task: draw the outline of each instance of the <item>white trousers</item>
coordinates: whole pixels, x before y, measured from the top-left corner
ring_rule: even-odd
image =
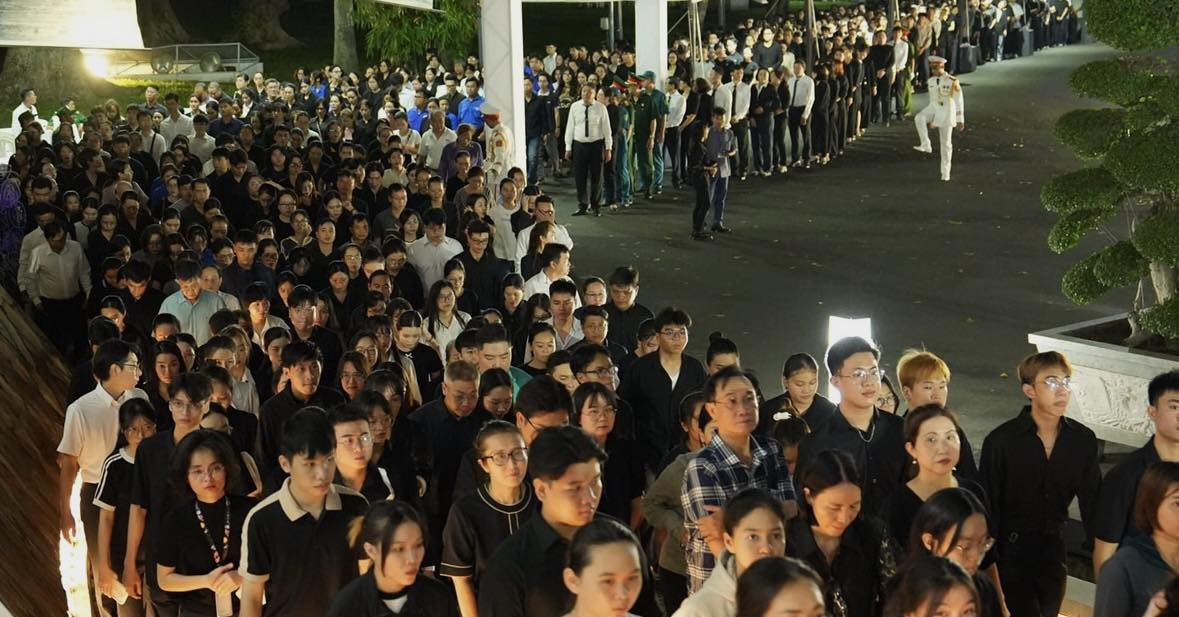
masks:
[[[948,126],[937,127],[939,135],[940,165],[941,178],[946,179],[950,176],[953,147],[952,146],[952,135],[954,126],[951,120]],[[928,132],[928,124],[935,118],[937,107],[931,104],[916,114],[914,120],[921,148],[931,149],[931,144]]]

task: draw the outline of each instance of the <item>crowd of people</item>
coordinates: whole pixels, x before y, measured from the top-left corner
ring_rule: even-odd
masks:
[[[788,356],[778,388],[741,369],[738,345],[716,332],[702,361],[687,353],[692,318],[673,306],[654,312],[638,302],[640,272],[626,264],[600,276],[572,272],[573,239],[544,186],[575,175],[579,214],[596,214],[686,184],[696,189],[695,237],[722,231],[727,180],[828,163],[867,127],[909,115],[912,91],[928,87],[931,56],[958,62],[955,7],[916,7],[890,24],[878,10],[844,7],[822,16],[817,65],[808,69],[797,20],[746,21],[730,34],[708,36],[713,69],[695,77],[680,42],[673,44],[666,87],[636,70],[633,52],[547,51],[529,59],[525,89],[527,161],[513,161],[514,137],[484,103],[476,57],[445,67],[434,53],[418,75],[383,61],[360,76],[333,66],[280,79],[238,74],[232,90],[210,82],[184,94],[147,87],[143,102],[80,110],[73,100],[46,119],[31,87],[12,116],[19,148],[8,164],[28,218],[14,286],[60,352],[75,363],[59,454],[63,536],[87,538],[97,610],[110,615],[460,615],[464,617],[767,615],[1055,615],[1063,598],[1065,552],[1061,531],[1075,497],[1111,584],[1098,586],[1103,615],[1133,615],[1179,603],[1153,597],[1172,577],[1179,539],[1171,511],[1179,458],[1179,373],[1158,376],[1147,394],[1156,437],[1102,484],[1094,433],[1066,416],[1072,370],[1063,355],[1032,355],[1018,369],[1028,407],[986,436],[979,461],[947,402],[950,369],[932,352],[907,352],[890,380],[871,341],[845,338],[821,354]],[[1021,53],[1019,18],[1001,1],[982,4],[971,31],[988,60]],[[1031,1],[1021,11],[1043,47],[1075,40],[1074,11]],[[835,404],[816,392],[824,369],[842,398]],[[81,481],[81,531],[67,505]]]

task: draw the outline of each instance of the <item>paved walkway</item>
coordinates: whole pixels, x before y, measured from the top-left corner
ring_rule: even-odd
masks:
[[[917,141],[911,122],[871,131],[831,166],[769,179],[758,178],[734,184],[725,221],[735,232],[709,244],[689,239],[691,195],[670,190],[653,202],[640,201],[628,211],[596,218],[569,217],[577,202],[569,187],[557,184],[545,188],[558,196],[559,214],[578,244],[574,256],[576,274],[607,273],[616,265],[632,262],[642,270],[641,301],[654,310],[671,303],[686,308],[695,319],[689,351],[703,358],[708,332],[719,329],[741,346],[744,365],[761,375],[767,395],[777,394],[781,363],[791,352],[808,351],[822,362],[828,315],[871,317],[890,373],[903,349],[923,346],[945,357],[954,372],[950,404],[959,411],[974,443],[1023,405],[1013,368],[1033,348],[1025,342],[1027,332],[1115,312],[1122,306],[1116,297],[1092,307],[1075,307],[1060,293],[1059,277],[1072,263],[1097,247],[1080,247],[1074,255],[1058,256],[1048,250],[1045,237],[1055,218],[1039,205],[1040,188],[1052,175],[1076,168],[1078,161],[1052,136],[1051,125],[1066,110],[1083,104],[1066,87],[1068,73],[1085,62],[1114,54],[1106,47],[1089,45],[1048,50],[1032,57],[990,65],[963,77],[967,132],[955,135],[953,183],[939,182],[937,154],[923,155],[910,149]]]

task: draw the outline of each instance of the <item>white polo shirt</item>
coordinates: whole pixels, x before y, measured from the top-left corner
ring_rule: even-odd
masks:
[[[133,398],[148,399],[146,393],[137,388],[129,389],[118,399],[114,399],[100,384],[95,389],[79,398],[67,407],[62,437],[57,452],[76,457],[79,465],[79,472],[84,483],[97,484],[100,480],[104,462],[114,449],[120,432],[118,414],[121,404]]]

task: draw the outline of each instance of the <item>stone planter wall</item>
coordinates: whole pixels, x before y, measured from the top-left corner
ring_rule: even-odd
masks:
[[[1100,439],[1134,447],[1142,446],[1153,432],[1153,424],[1147,415],[1147,387],[1150,380],[1160,373],[1179,368],[1179,358],[1091,340],[1094,334],[1111,331],[1124,322],[1125,314],[1112,317],[1069,325],[1028,334],[1028,340],[1040,351],[1056,351],[1065,355],[1074,366],[1072,397],[1068,414],[1093,430]]]

